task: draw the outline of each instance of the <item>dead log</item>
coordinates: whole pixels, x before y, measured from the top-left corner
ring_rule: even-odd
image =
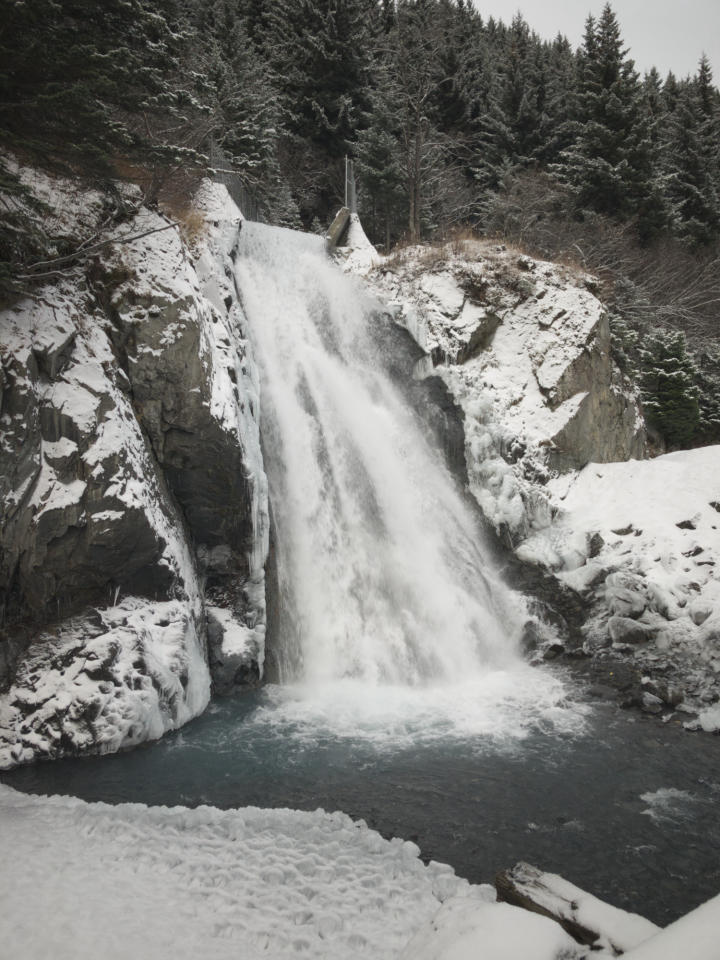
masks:
[[[600,949],[610,950],[616,955],[624,953],[660,931],[659,927],[642,917],[619,909],[599,900],[555,874],[546,873],[531,865],[521,862],[510,870],[499,873],[495,880],[497,899],[550,918],[563,927],[578,943]]]

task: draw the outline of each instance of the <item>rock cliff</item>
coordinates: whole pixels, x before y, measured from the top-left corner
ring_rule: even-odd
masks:
[[[138,205],[133,219],[114,229],[113,243],[0,315],[0,766],[79,752],[116,750],[162,734],[203,711],[213,686],[221,693],[261,677],[264,657],[264,563],[267,550],[267,494],[259,443],[257,378],[233,281],[232,262],[241,216],[223,189],[206,184],[197,197],[198,235],[191,244],[160,214]],[[51,199],[76,233],[97,226],[103,206],[68,183],[25,170],[27,185]],[[74,190],[77,205],[66,202]]]
[[[552,509],[541,488],[551,475],[579,469],[590,461],[604,462],[645,455],[645,426],[632,392],[611,360],[608,316],[595,294],[592,279],[555,264],[534,260],[488,242],[467,241],[438,248],[412,248],[377,265],[366,275],[397,321],[408,329],[428,356],[417,372],[421,376],[436,368],[465,412],[466,456],[470,487],[489,521],[515,545],[547,520]]]

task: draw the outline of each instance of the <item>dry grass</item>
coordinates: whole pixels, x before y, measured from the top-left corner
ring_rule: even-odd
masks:
[[[119,157],[115,162],[115,168],[118,178],[137,185],[148,203],[156,203],[159,210],[178,224],[181,234],[188,245],[193,246],[202,236],[205,229],[205,221],[203,216],[193,205],[193,198],[204,176],[204,171],[197,169],[173,168],[153,168],[135,163]]]
[[[177,211],[174,216],[175,221],[178,223],[181,234],[187,245],[191,247],[195,246],[199,240],[203,237],[206,229],[206,222],[202,213],[195,208],[190,207],[181,211]]]

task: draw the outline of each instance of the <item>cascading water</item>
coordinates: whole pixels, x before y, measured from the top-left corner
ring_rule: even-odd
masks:
[[[332,709],[337,721],[350,700],[381,703],[385,715],[391,700],[402,715],[410,701],[426,711],[437,689],[452,703],[489,702],[516,697],[529,684],[537,698],[537,673],[524,666],[516,650],[522,610],[519,600],[497,579],[483,545],[477,519],[388,371],[391,358],[384,356],[371,300],[325,256],[323,241],[318,237],[247,222],[243,223],[236,262],[236,280],[261,372],[262,433],[275,529],[277,568],[282,611],[275,655],[279,681],[337,693]],[[557,702],[559,683],[550,680],[550,701]]]

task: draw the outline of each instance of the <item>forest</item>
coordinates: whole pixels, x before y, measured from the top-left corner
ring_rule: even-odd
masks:
[[[8,156],[96,182],[107,196],[109,224],[129,216],[128,199],[116,186],[124,180],[141,185],[144,203],[159,204],[180,218],[199,179],[221,163],[242,177],[262,220],[321,233],[343,200],[345,156],[356,161],[359,213],[370,239],[383,250],[472,231],[550,259],[576,264],[598,277],[612,320],[616,360],[637,386],[659,450],[720,440],[720,357],[716,329],[720,297],[720,96],[704,54],[693,77],[638,72],[626,48],[617,16],[608,3],[597,18],[588,16],[579,50],[560,35],[549,43],[537,36],[519,13],[506,25],[465,0],[151,0],[43,0],[15,4],[5,1],[0,32],[0,159],[0,296],[12,299],[88,239],[58,236],[36,200],[30,201]]]

